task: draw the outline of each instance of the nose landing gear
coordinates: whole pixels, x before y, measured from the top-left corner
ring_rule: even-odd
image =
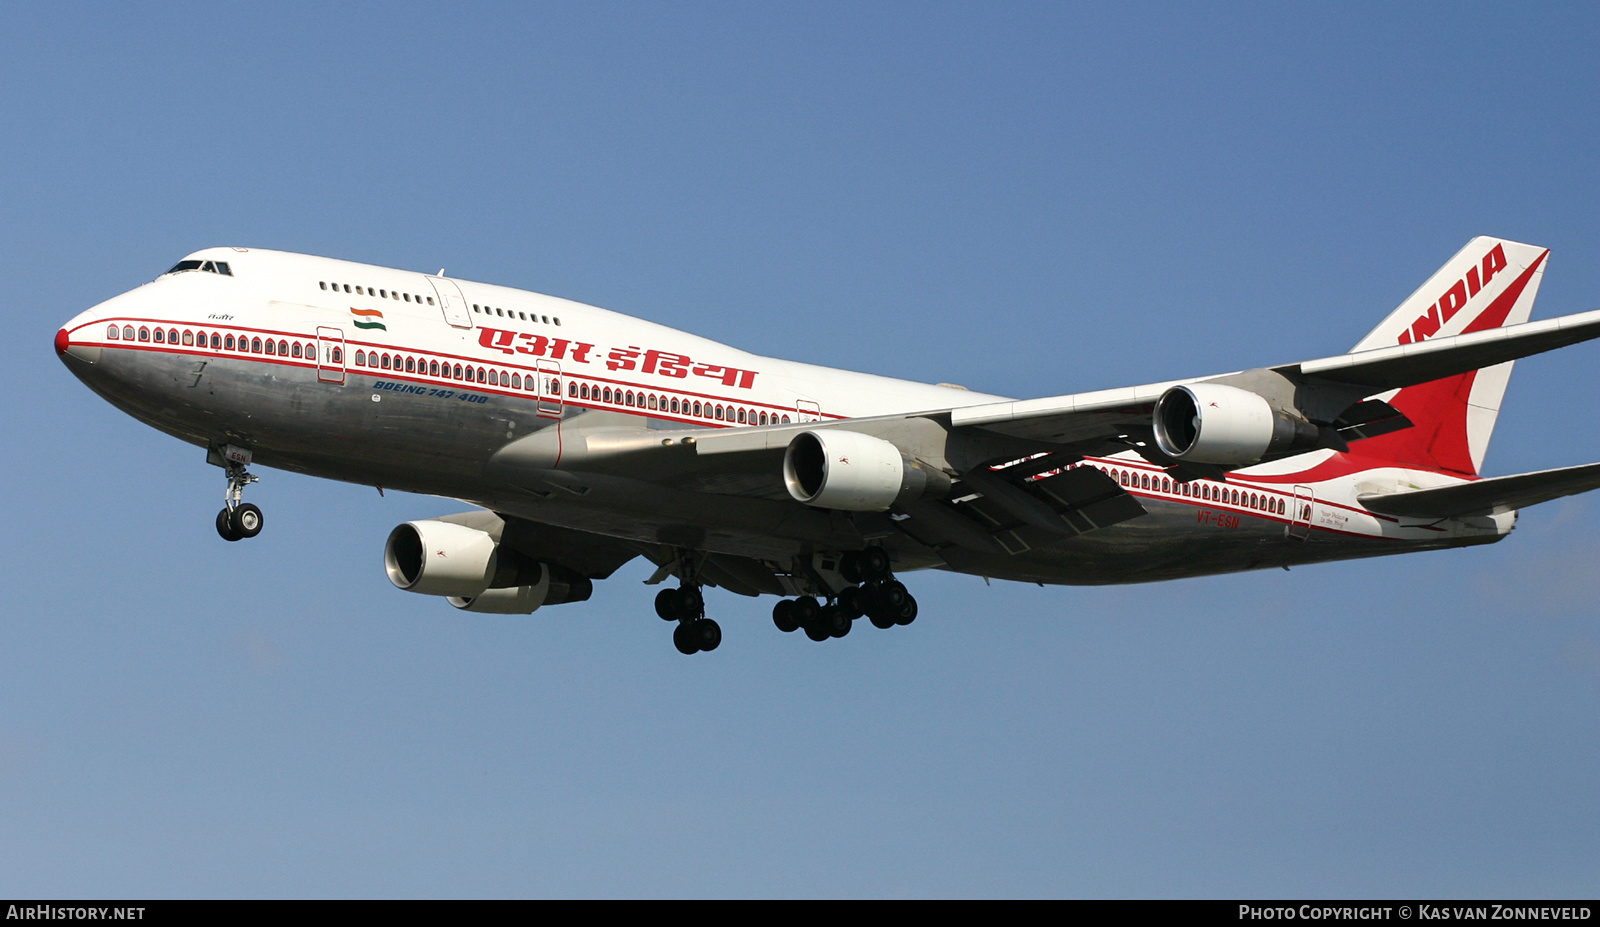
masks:
[[[254,537],[260,533],[264,524],[264,517],[260,508],[253,504],[242,502],[242,493],[245,486],[258,481],[258,477],[248,473],[249,453],[229,445],[222,453],[228,484],[225,494],[225,507],[217,514],[216,527],[219,534],[224,540],[231,542]]]
[[[655,610],[663,620],[679,622],[673,633],[674,646],[683,654],[690,655],[698,652],[715,650],[721,643],[722,633],[719,625],[714,620],[704,617],[704,598],[699,585],[686,584],[676,589],[663,589],[656,595]]]

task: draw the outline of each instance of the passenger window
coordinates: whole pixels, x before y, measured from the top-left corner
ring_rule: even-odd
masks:
[[[520,389],[522,385],[520,374],[516,373],[512,373],[510,386],[514,389]]]
[[[225,348],[228,350],[233,350],[235,346],[233,335],[229,334],[226,338],[225,343]]]
[[[363,288],[360,284],[355,287],[355,293],[358,295],[365,295]]]
[[[134,329],[130,326],[124,326],[123,331],[123,340],[134,340],[135,336]]]
[[[440,373],[440,364],[435,360],[429,362],[429,375],[437,377]]]
[[[377,292],[380,298],[387,298],[388,293],[385,289],[381,289]]]
[[[557,326],[561,326],[561,321],[558,316],[554,320],[553,324]]]
[[[658,407],[658,397],[653,394],[648,397],[648,407],[652,410],[656,410]]]
[[[782,417],[782,424],[790,424],[790,418],[786,413]]]
[[[288,349],[288,345],[286,341],[280,340],[278,343],[278,353],[281,355],[287,356]]]
[[[568,391],[568,396],[576,398],[578,395],[578,385],[570,381],[569,380]]]
[[[163,330],[157,328],[154,332],[154,341],[161,344],[165,339]]]
[[[768,414],[764,411],[759,414],[759,424],[763,426],[768,424]]]
[[[325,291],[329,288],[326,281],[320,281],[319,284],[320,288]]]
[[[302,356],[302,347],[300,343],[297,342],[292,345],[292,353],[294,357],[298,358]],[[364,362],[362,359],[362,352],[358,351],[357,356],[357,364],[364,366]]]
[[[138,340],[142,342],[146,342],[150,340],[149,330],[144,327],[140,327],[138,335]]]
[[[724,407],[719,404],[714,407],[714,418],[717,420],[723,420],[724,416]]]
[[[426,301],[427,305],[431,306],[435,304],[433,297],[426,297]]]
[[[354,357],[355,366],[362,367],[366,366],[366,360],[364,351],[358,350]],[[299,347],[297,342],[295,352],[297,357],[299,354]]]
[[[489,374],[489,384],[499,386],[499,376],[498,371],[490,369]]]
[[[390,369],[391,365],[391,359],[389,355],[383,354],[380,359],[382,369]]]
[[[337,364],[343,364],[343,356],[342,349],[338,347],[333,347],[331,354],[331,362]]]
[[[698,417],[702,415],[702,408],[701,403],[697,401],[694,403],[693,410],[693,414]]]
[[[675,397],[670,400],[670,411],[674,413],[679,413],[679,400]]]
[[[415,372],[416,368],[415,358],[407,357],[405,363],[405,368],[407,372]]]
[[[269,339],[265,343],[265,353],[269,355],[276,355],[276,346],[274,342]]]
[[[253,338],[251,342],[251,349],[252,353],[257,353],[259,354],[263,352],[262,343],[259,338]]]
[[[552,379],[550,382],[550,394],[553,396],[560,396],[561,388],[559,383],[559,379]]]
[[[343,291],[347,294],[351,292],[351,285],[347,284],[343,284]]]
[[[194,336],[192,332],[188,330],[184,330],[182,337],[182,343],[186,346],[192,346],[194,343]]]
[[[120,331],[119,327],[115,325],[108,326],[108,328],[106,337],[110,340],[119,340],[120,336]]]

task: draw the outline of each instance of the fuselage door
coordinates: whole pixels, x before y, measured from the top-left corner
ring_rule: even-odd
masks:
[[[548,359],[536,360],[537,380],[537,414],[541,417],[561,419],[563,410],[563,378],[559,363]]]
[[[429,276],[427,278],[434,290],[439,301],[440,308],[447,323],[453,327],[467,329],[473,328],[473,323],[467,308],[467,304],[458,286],[450,278]]]
[[[317,338],[317,351],[318,379],[322,382],[341,384],[345,383],[345,340],[343,331],[337,328],[318,326],[316,330]]]
[[[1308,537],[1315,500],[1313,488],[1303,485],[1296,485],[1294,489],[1294,497],[1291,504],[1290,521],[1286,529],[1286,536],[1292,539],[1304,540]]]
[[[797,421],[801,423],[821,421],[820,405],[814,401],[801,399],[796,402]]]

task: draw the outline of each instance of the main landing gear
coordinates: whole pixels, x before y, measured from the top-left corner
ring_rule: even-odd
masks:
[[[218,514],[216,520],[217,531],[223,539],[231,542],[254,537],[261,532],[265,519],[259,507],[241,501],[243,488],[259,479],[247,472],[243,463],[229,461],[225,466],[228,482],[228,486],[225,496],[225,506]]]
[[[713,651],[720,645],[722,638],[721,628],[714,620],[704,617],[704,598],[699,585],[687,583],[680,587],[663,589],[656,595],[655,608],[657,613],[663,620],[679,622],[673,633],[674,646],[683,654],[690,655],[700,651]]]
[[[773,608],[773,620],[776,627],[786,633],[803,629],[807,637],[818,642],[846,636],[857,619],[866,615],[876,628],[885,629],[898,625],[909,625],[918,615],[917,602],[904,585],[893,579],[888,554],[881,548],[869,548],[863,551],[847,553],[840,561],[839,574],[856,585],[848,586],[824,603],[812,596],[781,600]]]

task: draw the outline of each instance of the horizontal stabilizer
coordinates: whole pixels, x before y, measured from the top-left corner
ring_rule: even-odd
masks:
[[[1391,493],[1369,493],[1358,496],[1360,503],[1373,512],[1389,515],[1428,518],[1490,515],[1600,488],[1600,462],[1572,467],[1485,479],[1447,487]]]

